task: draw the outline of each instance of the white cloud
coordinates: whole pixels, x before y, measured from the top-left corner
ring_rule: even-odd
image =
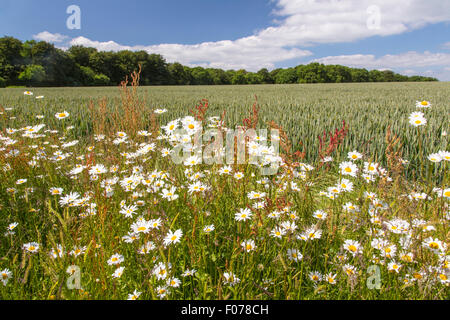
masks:
[[[429,67],[450,66],[450,54],[444,53],[433,53],[426,51],[423,53],[413,51],[395,55],[385,55],[377,58],[373,55],[365,55],[359,54],[349,55],[331,56],[315,59],[311,62],[317,62],[325,64],[339,64],[351,67],[361,67],[375,69],[379,69],[384,68],[388,69],[407,68],[415,67],[416,68]]]
[[[399,34],[423,27],[428,24],[450,21],[450,1],[434,0],[308,0],[272,0],[276,5],[274,12],[277,18],[273,25],[252,35],[235,40],[225,40],[213,42],[205,42],[193,45],[175,44],[169,44],[129,46],[120,44],[113,41],[102,42],[80,37],[71,40],[69,45],[84,45],[107,51],[130,50],[145,50],[149,52],[162,54],[169,62],[177,61],[186,65],[197,65],[227,69],[238,69],[243,68],[253,72],[262,67],[273,69],[277,63],[294,59],[300,60],[313,54],[304,47],[328,43],[350,42],[375,36],[385,36]],[[347,58],[341,57],[345,63],[369,62],[363,66],[379,65],[383,69],[383,61],[371,56],[364,56],[354,55]],[[397,57],[403,61],[408,61],[407,56]],[[415,65],[403,65],[410,68]]]
[[[206,67],[229,69],[245,69],[254,71],[264,67],[269,68],[274,68],[274,63],[296,58],[301,58],[312,55],[311,51],[294,48],[284,48],[273,46],[268,43],[262,43],[257,37],[253,36],[233,41],[228,40],[213,42],[206,42],[194,45],[170,44],[164,44],[148,46],[127,46],[121,45],[113,41],[103,42],[93,41],[84,37],[79,37],[72,40],[69,45],[81,45],[90,47],[94,47],[100,50],[110,51],[127,50],[144,50],[150,53],[157,53],[162,55],[170,62],[178,61],[183,64],[190,65],[200,65]]]
[[[34,40],[44,41],[52,43],[59,43],[64,41],[70,37],[63,35],[62,35],[58,33],[54,33],[54,34],[47,31],[44,31],[32,36]]]
[[[263,39],[272,39],[285,45],[311,45],[321,43],[333,43],[353,41],[374,36],[383,36],[399,34],[419,28],[429,24],[446,21],[450,21],[450,1],[434,0],[345,0],[278,0],[276,14],[285,18],[278,27],[269,28],[261,32],[259,36]]]
[[[446,49],[450,49],[450,42],[447,42],[443,44],[442,47]]]

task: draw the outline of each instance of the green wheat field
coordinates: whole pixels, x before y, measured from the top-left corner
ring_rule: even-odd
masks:
[[[449,129],[450,83],[424,83],[142,87],[135,86],[83,88],[0,88],[0,299],[108,299],[171,299],[277,299],[449,299],[449,253],[450,187],[448,135]],[[246,142],[258,158],[258,164],[208,164],[194,154],[178,165],[171,158],[177,146],[192,146],[194,134],[210,127],[221,131],[238,126],[249,129],[279,129],[279,155],[269,148],[271,142],[255,137]],[[262,175],[261,167],[279,165],[275,175]],[[177,135],[175,128],[185,129],[186,135]]]

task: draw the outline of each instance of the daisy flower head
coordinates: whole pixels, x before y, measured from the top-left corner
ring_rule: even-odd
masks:
[[[176,288],[180,286],[181,282],[178,278],[171,278],[167,280],[167,285],[171,287]]]
[[[168,135],[172,135],[176,129],[177,129],[179,124],[179,120],[174,120],[170,122],[167,125],[162,127]]]
[[[353,255],[354,256],[355,256],[359,253],[362,253],[361,244],[360,246],[359,242],[352,240],[345,240],[343,246],[343,248]]]
[[[423,126],[426,125],[427,121],[425,117],[423,116],[415,116],[411,115],[409,119],[409,123],[415,127]]]
[[[80,270],[81,269],[77,266],[75,265],[71,265],[67,267],[66,272],[67,274],[72,275],[76,273],[76,272]]]
[[[316,271],[312,272],[310,272],[308,276],[310,280],[316,283],[321,281],[322,280],[322,276],[320,272]]]
[[[325,275],[324,274],[324,279],[325,279],[327,283],[332,284],[333,284],[333,285],[337,283],[336,280],[336,274],[332,274],[331,272],[329,273]]]
[[[250,209],[246,208],[242,209],[241,208],[239,212],[235,214],[235,220],[238,221],[244,221],[248,220],[252,218],[252,213]]]
[[[162,299],[162,298],[166,297],[169,292],[167,287],[165,286],[158,286],[156,289],[157,296]]]
[[[171,190],[165,189],[163,189],[162,192],[162,198],[167,200],[170,201],[176,200],[179,197],[176,193],[175,195],[176,189],[177,188],[173,186],[169,189]]]
[[[92,166],[90,170],[89,169],[89,174],[92,175],[104,174],[104,173],[108,172],[108,170],[104,165],[100,164],[95,164],[97,165]]]
[[[297,236],[297,239],[305,241],[317,239],[320,239],[322,234],[322,230],[321,229],[317,229],[315,226],[311,226],[302,233],[301,234]]]
[[[23,94],[25,95],[32,96],[34,93],[30,91],[25,91]]]
[[[80,246],[74,246],[72,250],[68,253],[71,255],[77,257],[81,255],[82,254],[84,254],[87,248],[86,246],[78,247]]]
[[[59,112],[55,114],[55,117],[60,120],[64,119],[68,117],[69,117],[70,114],[66,111],[62,111],[64,112]]]
[[[313,213],[313,217],[319,220],[325,220],[327,217],[327,213],[325,211],[321,210],[317,210]]]
[[[168,111],[166,110],[168,109],[163,108],[165,109],[155,109],[154,112],[156,114],[162,114]]]
[[[201,163],[202,159],[199,157],[195,155],[189,157],[184,161],[184,165],[187,166],[194,166]]]
[[[123,270],[124,272],[125,267],[118,267],[112,275],[113,278],[120,278],[123,274]]]
[[[355,177],[358,171],[358,169],[356,165],[352,162],[341,162],[339,166],[342,175],[349,175]]]
[[[132,231],[137,234],[138,233],[142,233],[146,234],[149,233],[149,232],[152,227],[149,221],[147,221],[143,219],[144,220],[139,220],[132,224],[131,227]]]
[[[183,277],[194,276],[194,275],[196,272],[196,270],[194,269],[190,270],[192,269],[186,269],[183,273],[182,275]]]
[[[0,281],[4,284],[2,285],[6,286],[9,280],[12,276],[12,272],[7,268],[0,271]]]
[[[276,227],[271,231],[270,235],[273,237],[281,239],[283,235],[284,236],[286,234],[286,230],[284,228]]]
[[[215,228],[213,224],[209,225],[208,225],[203,228],[203,232],[208,233],[206,234],[210,233],[215,230]]]
[[[134,292],[128,295],[128,299],[126,300],[137,300],[141,294],[141,292],[139,292],[136,290],[134,290]]]
[[[234,178],[237,180],[239,180],[243,178],[244,176],[245,175],[241,172],[237,172],[234,174]]]
[[[250,252],[255,250],[256,248],[256,246],[254,240],[244,240],[241,244],[241,245],[246,252]]]
[[[443,150],[442,150],[438,152],[442,160],[449,161],[450,161],[450,152]]]
[[[442,161],[443,160],[440,154],[438,153],[432,153],[434,154],[430,154],[427,158],[429,158],[427,159],[434,163],[438,163]]]
[[[231,166],[226,166],[222,167],[219,171],[219,174],[222,175],[227,174],[231,174],[232,170]]]
[[[262,192],[258,192],[252,191],[250,192],[249,192],[247,196],[248,196],[248,198],[253,200],[256,199],[260,199],[265,197],[266,195],[266,193]]]
[[[416,107],[419,108],[429,108],[431,107],[431,103],[429,101],[425,101],[425,100],[423,101],[416,101]]]
[[[240,280],[234,273],[230,272],[225,272],[223,275],[224,279],[224,283],[233,286],[239,283],[240,281]]]
[[[443,242],[438,239],[430,237],[426,239],[425,239],[422,244],[423,246],[424,247],[430,250],[435,253],[439,253],[446,250],[446,246]]]
[[[348,192],[353,190],[353,184],[350,180],[346,179],[341,179],[338,184],[339,188],[343,191],[347,191]]]
[[[125,138],[127,137],[127,133],[126,132],[122,132],[120,131],[116,133],[116,136],[119,138]]]
[[[356,276],[357,272],[357,270],[355,266],[349,264],[345,264],[343,267],[343,271],[348,275],[346,276],[352,277]]]
[[[120,213],[124,215],[125,217],[130,218],[135,214],[138,209],[139,208],[135,205],[125,205],[121,208]]]
[[[362,158],[362,154],[356,151],[351,151],[353,152],[349,152],[347,156],[349,160],[354,161],[358,160]]]
[[[27,182],[27,179],[18,179],[16,182],[17,185],[23,184]]]
[[[159,262],[154,268],[153,270],[153,274],[155,275],[158,280],[162,280],[166,279],[168,275],[168,270],[171,268],[170,263],[167,267],[163,262]]]
[[[443,189],[442,192],[442,196],[448,199],[450,199],[450,188],[445,188],[447,189]]]
[[[378,173],[379,168],[379,164],[378,163],[366,162],[364,164],[364,173],[366,173],[370,175],[377,175]]]
[[[389,265],[387,266],[389,271],[393,271],[394,272],[399,273],[400,269],[401,269],[402,265],[394,261],[391,262],[387,264]]]
[[[108,261],[107,260],[108,265],[117,265],[123,262],[124,261],[124,257],[122,255],[118,254],[113,254]]]
[[[23,245],[23,249],[27,252],[33,253],[37,253],[39,250],[40,245],[38,243],[34,242],[30,242]]]
[[[303,257],[301,253],[296,249],[288,249],[287,251],[287,255],[289,260],[297,262],[301,260],[302,260]]]
[[[11,232],[9,233],[13,232],[13,231],[18,225],[18,223],[16,222],[9,224],[7,228],[8,232]]]
[[[169,231],[164,239],[164,245],[167,246],[174,243],[179,243],[183,233],[181,229],[179,229],[174,232],[173,233],[170,229]]]

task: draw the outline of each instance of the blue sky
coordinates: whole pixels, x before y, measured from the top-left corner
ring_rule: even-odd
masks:
[[[263,67],[270,69],[293,66],[314,61],[329,64],[340,64],[371,69],[389,69],[408,75],[417,74],[434,76],[445,81],[450,81],[450,0],[217,0],[130,0],[126,1],[110,0],[2,0],[0,11],[0,28],[2,35],[14,36],[22,40],[35,39],[53,42],[57,47],[66,48],[76,44],[95,47],[100,50],[145,50],[162,54],[169,62],[178,61],[184,64],[227,69],[244,69],[255,71]],[[69,30],[65,24],[69,16],[65,11],[69,5],[78,5],[81,11],[81,30]]]

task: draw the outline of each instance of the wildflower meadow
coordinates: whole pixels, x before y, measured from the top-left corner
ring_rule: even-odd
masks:
[[[139,73],[135,73],[118,88],[30,89],[1,89],[0,94],[0,292],[1,299],[80,300],[214,299],[219,300],[400,299],[449,299],[449,253],[450,187],[448,139],[448,83],[420,83],[207,87],[139,87]]]

